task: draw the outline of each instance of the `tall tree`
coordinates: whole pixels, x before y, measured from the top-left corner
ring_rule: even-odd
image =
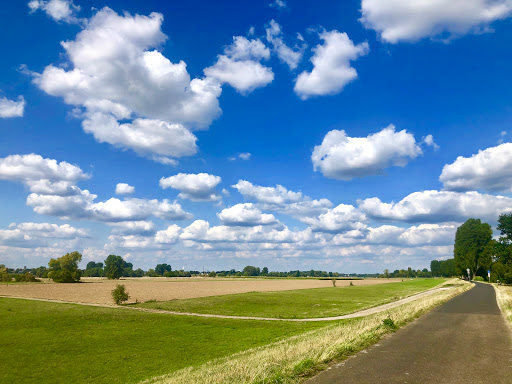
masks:
[[[456,265],[464,271],[469,268],[474,277],[479,267],[488,268],[492,261],[489,253],[486,248],[492,240],[492,229],[490,225],[486,223],[482,223],[480,219],[469,218],[464,224],[457,228],[454,247],[454,257]]]
[[[48,264],[49,264],[49,270],[48,277],[54,281],[58,283],[69,283],[78,282],[80,279],[80,273],[78,270],[78,263],[82,260],[82,256],[79,252],[75,252],[68,253],[60,258],[55,259],[51,259]]]
[[[438,260],[432,260],[430,265],[432,277],[439,277],[441,273],[441,271],[440,264]]]
[[[105,261],[105,276],[109,279],[119,279],[123,275],[124,267],[125,262],[121,256],[113,255],[109,255]]]

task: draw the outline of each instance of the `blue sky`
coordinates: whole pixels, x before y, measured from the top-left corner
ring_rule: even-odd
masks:
[[[161,262],[188,269],[232,269],[251,264],[276,270],[315,269],[345,272],[373,272],[404,267],[423,268],[432,260],[452,257],[455,229],[469,217],[478,217],[494,225],[499,214],[512,211],[512,174],[510,49],[512,5],[508,0],[441,1],[425,4],[386,0],[332,1],[173,2],[34,0],[3,3],[0,12],[2,33],[0,71],[0,261],[12,267],[46,265],[49,259],[73,250],[82,251],[85,261],[102,261],[110,253],[122,255],[137,267],[150,268]]]

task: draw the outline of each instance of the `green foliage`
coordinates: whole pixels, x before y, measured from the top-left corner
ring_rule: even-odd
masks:
[[[125,262],[121,256],[113,255],[109,255],[105,261],[105,276],[109,279],[118,279],[123,276],[124,266]]]
[[[161,276],[165,276],[163,275],[167,272],[173,271],[171,265],[165,264],[158,264],[155,268],[156,275],[157,274]]]
[[[484,282],[485,281],[483,277],[481,276],[476,276],[474,279],[474,281],[480,282]]]
[[[393,319],[390,316],[382,321],[384,327],[389,328],[387,329],[394,330],[398,328],[398,327],[395,323]]]
[[[112,297],[115,303],[115,304],[119,305],[129,299],[129,296],[124,285],[117,284],[115,289],[112,290]]]
[[[293,373],[297,376],[305,376],[311,373],[315,366],[315,364],[314,360],[310,359],[305,359],[298,363],[293,369]]]
[[[18,282],[40,282],[40,280],[35,277],[32,273],[28,272],[27,272],[23,274],[15,274],[14,277],[15,281]]]
[[[5,265],[0,265],[0,281],[5,282],[10,282],[12,279]]]
[[[260,274],[260,268],[258,267],[259,268],[252,266],[246,266],[243,270],[243,275],[246,276],[259,276]]]
[[[215,271],[211,271],[208,275],[210,277],[216,277],[217,275]]]
[[[498,221],[497,230],[499,230],[502,236],[510,241],[511,239],[512,241],[512,213],[507,213],[509,214],[501,214],[499,217]]]
[[[78,269],[78,263],[82,260],[82,256],[79,252],[75,252],[67,253],[67,254],[59,258],[55,259],[51,259],[49,263],[49,270],[48,277],[52,279],[54,282],[61,283],[72,283],[80,281],[80,273]]]
[[[465,274],[468,267],[474,276],[480,267],[489,268],[492,261],[492,229],[490,225],[486,223],[482,223],[479,219],[470,218],[463,224],[457,228],[454,247],[454,257],[456,266],[460,268]]]
[[[512,284],[512,272],[509,272],[505,274],[503,281],[506,284]]]

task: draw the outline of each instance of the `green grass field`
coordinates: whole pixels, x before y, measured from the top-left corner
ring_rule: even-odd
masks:
[[[322,288],[272,292],[258,292],[169,301],[163,302],[149,302],[134,305],[140,307],[183,312],[245,316],[280,318],[312,318],[337,316],[391,302],[434,287],[445,281],[445,279],[415,279],[402,282],[362,286],[356,286]]]
[[[81,382],[98,383],[131,383],[189,366],[196,366],[212,359],[265,344],[326,325],[319,324],[213,319],[145,313],[136,311],[0,298],[0,383],[66,383]]]

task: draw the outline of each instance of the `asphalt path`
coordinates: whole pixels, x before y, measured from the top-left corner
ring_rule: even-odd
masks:
[[[396,383],[424,383],[475,384],[479,383],[512,384],[512,342],[511,331],[497,305],[494,288],[489,285],[477,283],[475,287],[456,297],[371,347],[339,364],[331,367],[310,380],[307,384]]]

